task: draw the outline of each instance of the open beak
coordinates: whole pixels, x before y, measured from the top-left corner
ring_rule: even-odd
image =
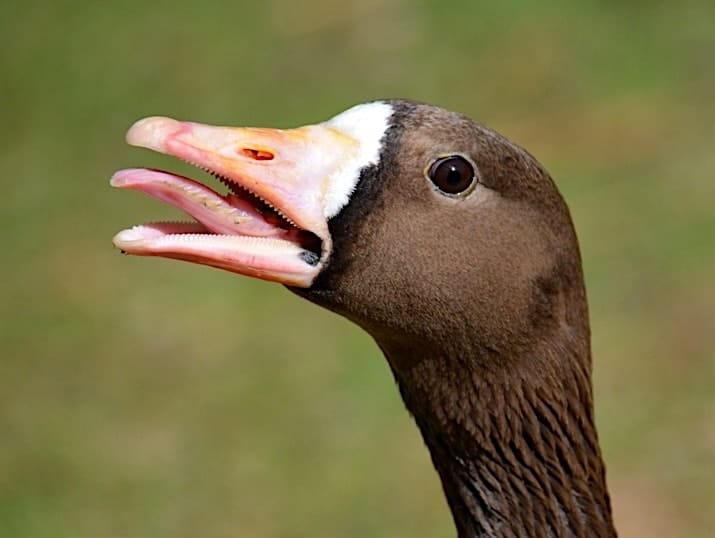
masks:
[[[177,207],[193,217],[194,222],[145,224],[121,231],[113,239],[115,246],[129,254],[173,258],[211,266],[246,275],[299,287],[309,287],[326,262],[331,250],[328,221],[335,182],[359,153],[359,143],[355,138],[327,124],[322,124],[287,130],[248,128],[217,127],[159,117],[150,117],[137,122],[128,131],[126,139],[129,144],[147,148],[182,159],[212,174],[228,187],[228,193],[223,195],[194,180],[167,172],[148,169],[130,169],[117,172],[111,179],[111,186],[138,190]]]

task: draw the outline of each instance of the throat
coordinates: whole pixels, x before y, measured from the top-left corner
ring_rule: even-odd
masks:
[[[566,356],[551,370],[534,355],[515,359],[495,356],[479,356],[475,351],[431,354],[423,347],[412,349],[380,344],[395,374],[404,402],[420,429],[442,483],[460,538],[518,536],[571,537],[615,537],[603,465],[594,425],[590,378],[590,356],[579,357],[577,349],[560,349]]]

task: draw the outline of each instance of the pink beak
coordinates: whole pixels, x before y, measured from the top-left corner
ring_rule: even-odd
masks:
[[[166,172],[147,169],[122,170],[113,176],[111,183],[114,187],[139,190],[182,209],[196,220],[189,223],[158,223],[136,226],[118,233],[114,238],[114,244],[128,254],[173,258],[216,267],[238,273],[300,287],[309,287],[326,262],[331,250],[331,238],[328,230],[329,206],[336,179],[344,168],[359,153],[359,143],[352,137],[326,124],[315,125],[286,130],[255,128],[218,127],[152,116],[135,123],[127,134],[127,143],[177,157],[213,174],[229,187],[230,193],[222,195],[194,180]]]

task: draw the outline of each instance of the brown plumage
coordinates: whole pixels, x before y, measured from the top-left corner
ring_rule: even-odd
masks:
[[[372,335],[389,363],[406,406],[419,427],[439,475],[460,537],[609,537],[616,536],[593,416],[589,322],[579,249],[567,207],[549,175],[531,155],[498,134],[458,114],[435,107],[404,101],[389,101],[390,119],[382,137],[379,160],[363,165],[347,204],[326,220],[328,233],[305,227],[323,241],[316,272],[306,284],[287,282],[296,293],[354,321]],[[441,158],[455,155],[475,164],[476,187],[454,196],[444,195],[430,180],[430,166]],[[228,178],[247,186],[240,171]],[[281,211],[289,208],[281,199],[273,200]]]

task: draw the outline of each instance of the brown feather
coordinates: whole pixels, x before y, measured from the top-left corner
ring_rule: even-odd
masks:
[[[351,319],[371,333],[389,362],[406,405],[420,429],[439,475],[460,537],[491,536],[561,537],[616,536],[593,416],[589,320],[579,250],[568,209],[548,173],[527,152],[496,133],[457,114],[425,105],[398,101],[379,165],[366,169],[348,206],[329,223],[335,246],[332,258],[311,289],[294,291]],[[478,166],[479,186],[468,198],[456,200],[438,194],[423,173],[436,157],[456,153],[468,156]]]

